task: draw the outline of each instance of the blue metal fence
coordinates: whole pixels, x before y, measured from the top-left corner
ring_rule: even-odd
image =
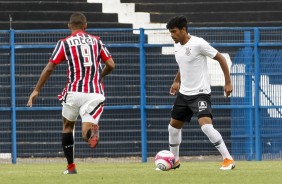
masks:
[[[174,97],[168,96],[168,91],[177,69],[172,50],[173,46],[167,30],[142,29],[88,29],[89,33],[99,35],[110,50],[117,64],[117,68],[105,81],[107,100],[104,114],[101,119],[102,125],[101,133],[106,137],[101,143],[94,156],[99,157],[113,157],[142,156],[142,162],[146,162],[149,156],[153,156],[159,149],[168,149],[167,126],[169,120],[170,110]],[[282,103],[280,97],[282,86],[281,73],[282,27],[275,28],[189,28],[190,33],[204,38],[208,41],[222,53],[227,53],[232,63],[230,70],[235,91],[230,99],[223,98],[223,91],[219,81],[212,85],[212,99],[215,118],[215,124],[222,134],[235,159],[256,160],[281,158],[282,148],[282,124],[281,119]],[[0,153],[12,153],[12,163],[16,163],[18,157],[57,157],[63,156],[60,152],[60,112],[61,108],[56,99],[56,95],[63,88],[64,76],[64,66],[59,66],[42,91],[35,107],[29,108],[25,107],[28,97],[38,77],[58,39],[69,35],[69,30],[10,30],[0,32],[1,95],[0,112],[3,118],[0,122],[0,131],[3,136],[0,141]],[[182,155],[212,155],[217,153],[207,139],[201,132],[194,118],[183,131]],[[75,155],[82,157],[93,157],[93,152],[86,151],[80,134],[77,130],[76,137],[76,144],[79,149]],[[217,74],[217,70],[210,70],[212,74]],[[50,140],[50,135],[59,139]],[[77,128],[81,128],[78,123]]]

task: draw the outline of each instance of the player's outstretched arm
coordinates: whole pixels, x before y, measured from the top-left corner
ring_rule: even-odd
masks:
[[[230,74],[226,59],[225,58],[222,54],[218,52],[214,58],[213,59],[217,60],[219,63],[224,74],[225,78],[225,85],[224,89],[226,96],[226,97],[230,96],[231,92],[232,94],[233,87],[231,81]]]
[[[35,99],[38,95],[40,90],[41,90],[42,87],[48,79],[53,72],[56,66],[54,63],[50,62],[45,66],[45,67],[41,73],[40,77],[32,93],[31,94],[27,103],[27,106],[32,107],[32,105]]]

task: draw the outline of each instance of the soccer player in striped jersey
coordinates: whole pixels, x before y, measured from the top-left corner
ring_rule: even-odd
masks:
[[[31,107],[35,99],[38,95],[41,89],[58,64],[66,62],[68,66],[67,77],[67,83],[63,91],[58,97],[62,104],[63,127],[62,138],[62,145],[64,153],[68,163],[67,169],[65,170],[64,174],[75,174],[77,173],[74,161],[74,139],[73,134],[74,126],[78,116],[80,116],[82,120],[82,135],[91,148],[95,148],[97,146],[99,139],[99,127],[98,122],[103,110],[105,98],[104,93],[103,79],[107,75],[115,68],[115,63],[111,55],[99,37],[88,34],[85,31],[87,27],[86,17],[82,13],[78,12],[72,14],[68,26],[71,31],[71,35],[63,39],[59,40],[48,63],[43,70],[35,87],[28,100],[27,106]],[[103,69],[101,63],[101,62],[105,63]]]
[[[184,16],[178,16],[173,18],[167,23],[166,27],[169,31],[173,40],[174,40],[175,58],[179,68],[170,90],[170,94],[174,95],[178,93],[171,112],[171,119],[168,127],[170,151],[175,155],[176,161],[173,168],[179,168],[180,164],[179,157],[179,147],[182,139],[181,130],[185,122],[186,121],[190,121],[192,116],[196,114],[198,118],[198,122],[203,132],[218,150],[223,158],[220,169],[223,170],[230,170],[235,167],[235,163],[224,142],[220,133],[214,128],[212,123],[211,102],[210,92],[211,94],[210,81],[207,65],[207,57],[213,58],[213,59],[218,61],[225,76],[225,83],[224,90],[227,97],[231,94],[233,88],[231,82],[229,70],[226,60],[223,55],[210,45],[203,39],[189,34],[187,30],[187,18]]]

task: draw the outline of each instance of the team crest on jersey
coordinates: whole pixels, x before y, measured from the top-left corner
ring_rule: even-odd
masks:
[[[207,102],[205,101],[199,101],[198,104],[199,112],[203,111],[203,110],[207,109]]]
[[[191,48],[187,47],[189,48],[186,48],[186,51],[185,53],[188,57],[191,53]]]

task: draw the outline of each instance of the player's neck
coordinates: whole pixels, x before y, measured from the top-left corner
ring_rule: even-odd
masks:
[[[80,28],[76,29],[71,29],[71,33],[80,32],[85,32],[85,30]]]
[[[187,35],[184,37],[183,41],[180,42],[181,45],[184,45],[190,40],[191,36],[188,32]]]

